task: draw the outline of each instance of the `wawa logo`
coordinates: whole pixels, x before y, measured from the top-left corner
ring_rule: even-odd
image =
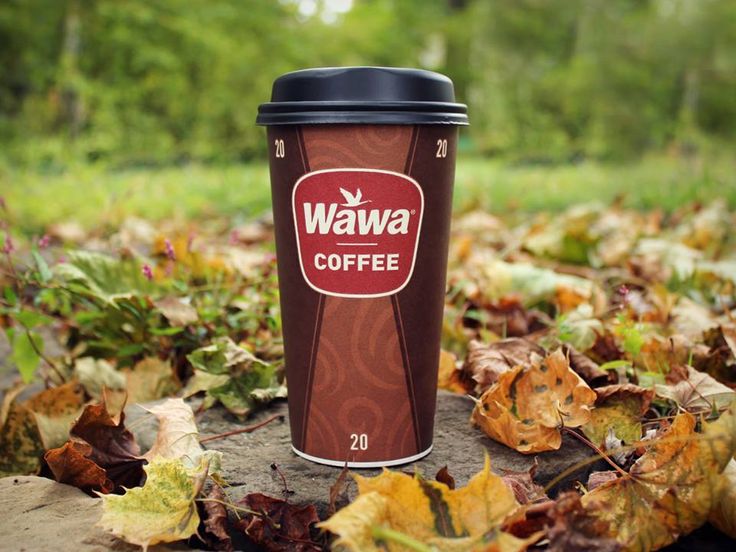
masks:
[[[300,178],[293,189],[292,204],[300,264],[303,275],[308,285],[320,293],[345,297],[380,297],[398,292],[409,283],[414,267],[424,206],[423,192],[417,182],[406,175],[389,171],[369,169],[329,169],[308,173]]]

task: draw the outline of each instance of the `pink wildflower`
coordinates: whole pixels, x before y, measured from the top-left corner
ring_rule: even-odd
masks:
[[[169,260],[174,261],[176,260],[176,256],[175,251],[169,239],[167,238],[164,243],[166,255]]]
[[[51,239],[51,238],[48,234],[44,234],[38,241],[38,244],[39,248],[44,249],[48,247],[50,243]]]
[[[4,254],[9,255],[15,251],[15,248],[12,239],[10,235],[6,233],[4,244],[2,251]]]
[[[153,280],[153,272],[151,268],[148,264],[144,264],[142,268],[142,273],[145,278],[150,281]]]
[[[230,234],[229,241],[230,245],[235,245],[237,244],[239,240],[239,236],[238,231],[234,229],[235,230],[232,230]]]

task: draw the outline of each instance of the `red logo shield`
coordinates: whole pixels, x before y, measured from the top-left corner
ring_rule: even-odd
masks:
[[[293,190],[292,204],[301,269],[306,282],[316,291],[329,295],[348,297],[378,297],[393,294],[401,290],[411,278],[414,266],[424,206],[423,193],[416,181],[405,175],[395,172],[370,169],[329,169],[308,173],[298,180]]]

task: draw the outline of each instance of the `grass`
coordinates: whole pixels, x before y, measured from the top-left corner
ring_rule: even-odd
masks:
[[[245,165],[212,166],[192,165],[181,167],[111,171],[99,165],[76,165],[60,173],[25,171],[0,165],[0,194],[6,199],[13,228],[26,234],[41,233],[46,226],[60,221],[74,220],[86,228],[114,228],[128,216],[137,216],[151,220],[174,219],[186,220],[221,217],[243,220],[267,211],[270,204],[267,166],[264,162]],[[571,165],[533,166],[514,165],[503,161],[469,157],[458,160],[455,200],[455,210],[463,211],[478,207],[497,213],[546,211],[560,211],[573,204],[592,201],[610,202],[620,197],[625,205],[636,208],[661,208],[668,211],[695,201],[705,202],[723,197],[732,208],[736,207],[736,158],[730,156],[708,161],[658,156],[631,163],[614,165],[589,162]]]

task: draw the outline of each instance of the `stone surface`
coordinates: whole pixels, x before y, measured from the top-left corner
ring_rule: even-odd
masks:
[[[0,479],[0,551],[13,551],[70,550],[76,552],[93,552],[111,550],[126,552],[140,551],[140,547],[125,543],[95,526],[101,515],[101,500],[90,497],[74,487],[58,483],[48,479],[32,476],[14,476]],[[152,552],[188,549],[184,544],[178,545],[160,545],[148,548]]]
[[[248,420],[248,425],[258,422],[276,413],[283,413],[286,418],[284,422],[275,421],[252,433],[236,435],[208,442],[205,446],[223,452],[223,478],[232,486],[229,490],[230,498],[237,499],[250,492],[260,492],[274,496],[282,496],[283,484],[277,472],[270,467],[276,462],[289,487],[294,493],[290,498],[295,502],[315,502],[321,515],[325,514],[329,500],[329,490],[340,473],[340,468],[318,465],[298,457],[291,450],[286,403],[282,402]],[[493,470],[501,474],[506,470],[521,471],[529,469],[537,458],[538,465],[535,478],[542,486],[571,466],[595,456],[594,452],[569,436],[564,436],[562,448],[558,451],[529,455],[520,454],[492,440],[470,424],[469,419],[473,404],[472,400],[466,397],[441,391],[438,396],[434,448],[430,455],[419,461],[395,469],[411,472],[418,470],[427,477],[433,478],[438,470],[446,465],[459,486],[466,484],[469,478],[483,467],[485,453],[489,453]],[[197,422],[202,436],[226,432],[238,427],[238,421],[221,409],[213,409],[204,413]],[[570,485],[576,478],[587,481],[587,475],[599,463],[593,462],[576,471],[562,482]],[[380,473],[375,469],[360,469],[362,475],[372,475]],[[351,483],[347,490],[350,498],[355,497],[355,485]]]

